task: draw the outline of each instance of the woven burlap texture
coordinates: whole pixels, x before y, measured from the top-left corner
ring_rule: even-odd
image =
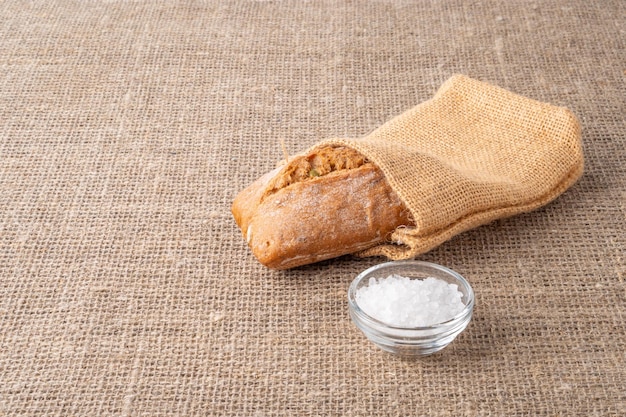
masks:
[[[383,171],[392,189],[398,194],[412,214],[415,227],[399,227],[392,236],[393,244],[382,244],[362,252],[361,256],[384,255],[395,260],[412,258],[435,247],[459,233],[501,218],[533,210],[552,201],[579,179],[584,167],[580,123],[569,110],[529,99],[495,86],[456,74],[445,82],[434,97],[386,123],[362,139],[331,139],[321,144],[350,146],[367,156]]]
[[[626,413],[626,129],[625,0],[536,0],[339,1],[169,0],[132,1],[20,0],[0,2],[0,416],[20,417],[331,417],[400,416],[431,417],[624,417]],[[229,210],[237,192],[271,169],[282,156],[280,138],[291,155],[311,147],[324,138],[361,138],[395,116],[427,100],[454,74],[464,74],[534,99],[568,108],[580,119],[585,159],[584,176],[555,201],[530,213],[496,221],[460,234],[419,257],[455,270],[470,282],[477,298],[471,324],[446,350],[413,362],[388,355],[369,342],[350,320],[346,290],[359,273],[385,259],[346,256],[285,271],[268,270],[253,257]]]

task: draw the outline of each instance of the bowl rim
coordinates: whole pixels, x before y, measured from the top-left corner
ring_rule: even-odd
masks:
[[[475,302],[475,297],[473,289],[467,280],[457,272],[445,266],[431,262],[414,260],[401,260],[399,261],[390,261],[374,265],[359,273],[350,284],[347,295],[349,307],[359,318],[366,321],[368,325],[372,324],[393,330],[404,331],[430,331],[438,329],[447,329],[461,321],[472,313]],[[379,320],[369,315],[360,308],[356,300],[356,286],[364,279],[366,275],[373,271],[395,265],[407,265],[422,266],[434,268],[453,276],[456,279],[466,288],[468,301],[463,310],[454,316],[446,321],[427,326],[403,327],[391,325],[385,322]]]

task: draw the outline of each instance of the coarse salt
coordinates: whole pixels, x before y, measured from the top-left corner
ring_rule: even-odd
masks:
[[[358,305],[365,313],[374,318],[389,325],[397,327],[424,327],[448,321],[460,313],[465,307],[462,298],[463,294],[458,290],[458,286],[437,278],[413,279],[393,274],[385,278],[370,278],[367,286],[360,287],[356,293],[356,301]]]

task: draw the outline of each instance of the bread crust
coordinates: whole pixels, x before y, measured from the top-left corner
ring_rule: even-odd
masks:
[[[344,168],[327,170],[322,176],[307,176],[302,174],[307,168],[306,161],[319,161],[321,156],[309,154],[291,162],[284,167],[276,169],[261,177],[238,195],[234,201],[232,208],[233,215],[253,253],[262,264],[272,269],[287,269],[363,250],[388,240],[390,235],[398,226],[410,224],[408,210],[388,185],[381,171],[363,158],[358,163],[336,164]],[[331,148],[333,153],[339,155],[346,148]],[[313,162],[314,169],[324,170]],[[284,179],[285,175],[291,176],[289,182]]]

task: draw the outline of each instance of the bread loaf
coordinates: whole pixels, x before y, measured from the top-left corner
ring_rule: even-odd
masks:
[[[329,146],[317,149],[309,154],[297,156],[284,165],[266,174],[238,194],[233,203],[232,212],[236,221],[253,253],[262,264],[273,269],[287,269],[363,250],[388,240],[390,235],[398,226],[411,224],[409,212],[387,183],[381,171],[363,156],[350,148]]]

